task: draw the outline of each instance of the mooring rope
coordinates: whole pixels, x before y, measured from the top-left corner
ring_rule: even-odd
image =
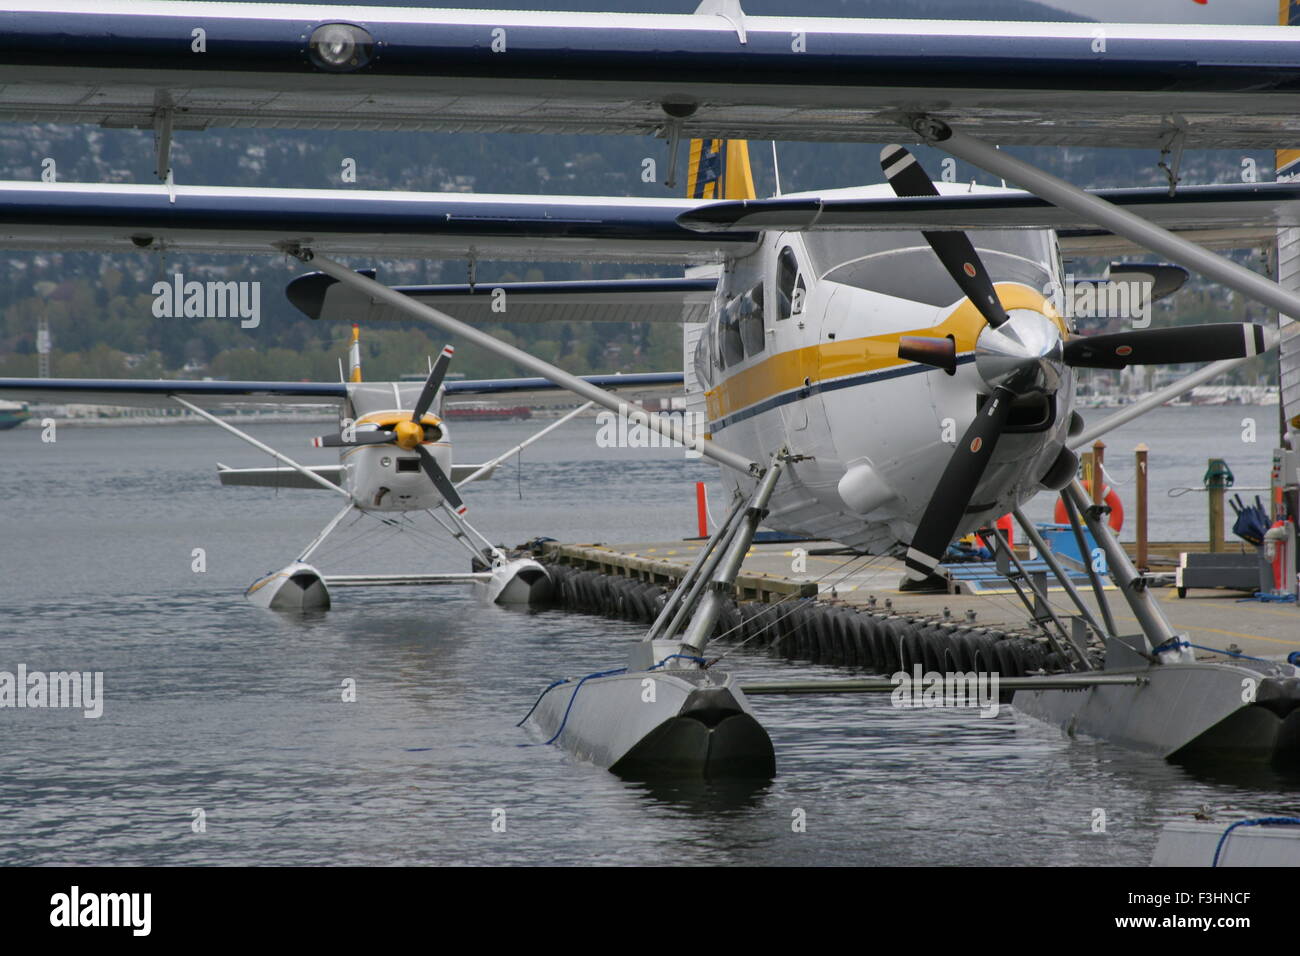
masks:
[[[1230,825],[1221,836],[1217,844],[1211,868],[1218,866],[1221,852],[1229,835],[1239,827],[1264,826],[1300,826],[1300,818],[1292,817],[1263,817],[1238,821]]]

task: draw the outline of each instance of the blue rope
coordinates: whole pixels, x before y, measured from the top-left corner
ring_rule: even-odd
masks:
[[[538,697],[523,719],[516,724],[516,727],[521,727],[529,718],[540,704],[545,695],[556,687],[569,682],[568,678],[562,678],[551,683]]]
[[[1233,651],[1215,648],[1180,640],[1176,636],[1154,648],[1152,653],[1157,653],[1163,650],[1181,647],[1190,647],[1237,658],[1271,664],[1278,663],[1267,659],[1251,656],[1238,651]]]
[[[546,741],[543,745],[549,745],[554,743],[562,733],[567,723],[568,718],[579,691],[588,680],[625,673],[628,669],[626,667],[606,671],[593,673],[583,677],[578,683],[572,694],[561,723],[553,737]]]
[[[544,746],[554,743],[563,731],[579,690],[587,680],[620,674],[627,672],[627,667],[589,674],[580,679],[573,692],[560,725],[553,737],[545,741]],[[544,689],[523,719],[515,725],[520,728],[535,711],[545,696],[556,687],[571,682],[566,678],[554,681]],[[705,658],[677,653],[670,655],[648,669],[655,670],[662,667],[670,660],[678,658],[689,660],[704,665]]]
[[[1212,867],[1217,867],[1222,849],[1230,833],[1238,827],[1280,825],[1300,826],[1300,818],[1290,817],[1265,817],[1239,821],[1234,823],[1227,828],[1221,836],[1216,847]]]
[[[670,660],[675,659],[684,659],[704,665],[706,664],[705,658],[680,653],[676,653],[667,656],[647,670],[653,671],[662,667]]]

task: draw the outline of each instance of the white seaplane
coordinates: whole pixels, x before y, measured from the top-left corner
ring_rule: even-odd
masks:
[[[1276,148],[1300,142],[1300,34],[1285,27],[1038,24],[747,17],[736,0],[706,0],[694,16],[551,13],[275,6],[62,0],[55,11],[16,4],[0,65],[8,116],[154,128],[160,185],[0,183],[0,235],[10,248],[288,253],[313,266],[298,304],[312,317],[375,321],[395,315],[419,319],[673,438],[720,463],[737,491],[732,509],[621,672],[553,686],[538,703],[532,720],[552,739],[602,766],[710,773],[770,771],[773,750],[738,684],[703,657],[729,587],[759,522],[902,557],[911,580],[932,580],[951,540],[1010,510],[1034,538],[1019,506],[1042,489],[1060,490],[1075,528],[1091,531],[1142,633],[1128,636],[1099,620],[1057,570],[1092,644],[1060,635],[1067,672],[1017,685],[1016,707],[1069,727],[1168,756],[1195,745],[1271,754],[1300,740],[1300,696],[1291,664],[1197,663],[1078,484],[1071,448],[1296,334],[1288,319],[1275,334],[1249,324],[1140,329],[1084,338],[1053,306],[1046,290],[1065,279],[1061,258],[1149,252],[1288,315],[1300,315],[1297,257],[1282,257],[1276,282],[1208,250],[1278,243],[1291,251],[1300,222],[1300,187],[1288,182],[1180,187],[1179,164],[1184,148]],[[682,137],[722,136],[692,143],[687,200],[228,188],[176,185],[169,168],[174,131],[228,124],[657,134],[669,141],[669,184]],[[346,255],[501,260],[628,261],[692,266],[684,277],[567,289],[548,282],[504,295],[575,297],[569,307],[626,319],[635,305],[684,323],[686,393],[708,420],[700,438],[467,323],[493,289],[391,288],[336,261]],[[922,142],[1021,188],[978,189],[933,182],[900,145],[880,153],[886,184],[756,199],[743,137]],[[1159,150],[1169,188],[1086,191],[991,145],[1139,146]],[[1074,369],[1207,361],[1205,369],[1087,429],[1073,410]],[[391,416],[383,442],[426,433],[419,414],[399,433]],[[1287,459],[1285,511],[1295,517],[1295,463]],[[205,56],[186,45],[202,13]],[[1242,700],[1242,680],[1257,682],[1260,702]],[[643,695],[646,679],[659,687],[651,706]]]
[[[252,603],[280,611],[313,611],[329,609],[332,589],[341,587],[471,585],[481,601],[505,605],[539,605],[549,601],[552,581],[544,567],[532,558],[509,556],[468,522],[460,487],[489,478],[500,463],[589,409],[590,403],[574,409],[484,464],[453,464],[451,432],[442,415],[446,393],[487,394],[544,390],[554,386],[540,379],[444,380],[455,350],[449,345],[437,356],[424,383],[362,381],[358,326],[354,326],[349,352],[350,372],[337,383],[87,379],[0,379],[0,392],[48,405],[71,403],[156,407],[181,406],[284,463],[270,468],[233,468],[216,464],[222,485],[329,490],[348,501],[290,564],[253,582],[245,593]],[[422,512],[470,555],[470,572],[383,574],[323,574],[308,560],[349,516]],[[211,412],[210,407],[240,404],[337,407],[340,431],[312,439],[313,447],[340,449],[338,465],[303,465]],[[625,387],[676,385],[681,377],[672,373],[592,377],[590,381]]]

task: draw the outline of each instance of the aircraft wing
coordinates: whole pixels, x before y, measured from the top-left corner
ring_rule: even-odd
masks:
[[[791,197],[715,202],[680,215],[681,225],[715,234],[733,229],[744,232],[765,229],[789,231],[856,230],[958,230],[1046,228],[1057,229],[1063,253],[1070,255],[1109,255],[1134,252],[1137,247],[1032,194],[1018,190],[985,190],[976,192],[902,198],[891,196],[850,198]],[[1300,183],[1268,183],[1183,186],[1171,198],[1167,187],[1100,189],[1090,193],[1166,228],[1211,247],[1245,247],[1274,242],[1279,228],[1300,226]]]
[[[1065,254],[1101,256],[1134,253],[1136,247],[1025,191],[991,190],[926,197],[821,198],[816,196],[727,201],[235,188],[227,187],[175,187],[173,203],[166,186],[62,184],[0,181],[0,247],[27,250],[143,251],[160,250],[238,254],[282,251],[305,244],[327,255],[349,256],[658,263],[713,263],[752,252],[760,230],[960,229],[1057,228]],[[599,320],[617,308],[610,321],[687,320],[701,317],[711,279],[617,280],[613,283],[520,283],[512,301],[509,285],[408,287],[407,292],[440,308],[456,308],[485,320],[503,318],[492,309],[492,290],[505,287],[507,308],[520,307],[510,320]],[[1278,228],[1300,226],[1300,183],[1182,186],[1172,198],[1165,187],[1094,190],[1094,194],[1208,246],[1228,248],[1256,246],[1274,240]],[[351,318],[390,318],[388,311],[319,277],[305,276],[293,281],[295,304],[310,316]]]
[[[394,286],[394,290],[420,302],[447,311],[466,323],[542,321],[694,322],[705,320],[716,285],[716,278],[679,278],[579,281],[527,282],[465,285]],[[341,320],[365,323],[408,318],[402,313],[355,290],[320,272],[292,279],[285,292],[292,303],[310,318]],[[373,270],[362,271],[374,279]]]
[[[104,185],[0,181],[0,247],[29,250],[139,251],[153,249],[241,254],[307,245],[327,255],[385,257],[672,263],[711,262],[753,250],[756,237],[741,231],[715,235],[679,226],[677,217],[705,200],[501,195],[383,191],[270,189],[111,184]]]
[[[176,395],[202,407],[242,404],[293,406],[319,405],[336,407],[348,396],[348,383],[207,381],[107,379],[46,379],[0,378],[0,398],[42,404],[81,404],[150,407],[176,407],[169,397]],[[493,379],[447,381],[445,387],[448,395],[465,394],[482,395],[555,391],[560,388],[544,378],[503,378]],[[582,376],[586,381],[608,390],[680,387],[683,381],[682,372],[656,372]]]
[[[928,111],[1002,145],[1158,146],[1176,116],[1189,148],[1270,148],[1300,143],[1300,39],[1287,27],[758,17],[736,11],[692,15],[535,12],[129,0],[9,0],[0,7],[0,120],[31,122],[76,122],[171,131],[227,127],[454,130],[664,135],[672,120],[684,136],[800,140],[896,141],[900,113]]]
[[[83,404],[146,407],[176,407],[169,397],[176,394],[197,405],[205,407],[239,404],[290,406],[337,406],[348,396],[345,383],[200,381],[176,380],[0,378],[0,397],[10,400],[47,404]]]

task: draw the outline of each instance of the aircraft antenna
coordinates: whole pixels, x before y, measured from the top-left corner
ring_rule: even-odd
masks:
[[[771,141],[775,182],[775,196],[780,197],[782,193],[779,174],[779,166],[777,154],[777,146],[776,141]]]

